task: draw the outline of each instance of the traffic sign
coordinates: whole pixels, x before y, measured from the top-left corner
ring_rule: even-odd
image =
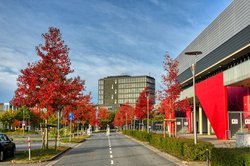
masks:
[[[71,111],[69,114],[69,120],[74,120],[74,115]]]
[[[25,126],[26,122],[24,119],[22,122],[22,126]]]

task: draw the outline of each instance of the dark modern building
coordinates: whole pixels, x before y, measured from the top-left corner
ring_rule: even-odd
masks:
[[[147,76],[136,76],[122,75],[120,76],[111,76],[103,78],[98,81],[98,105],[101,107],[105,107],[109,110],[111,111],[115,111],[119,106],[127,102],[128,102],[132,105],[135,106],[136,103],[140,93],[141,92],[143,91],[145,87],[148,87],[149,93],[151,98],[153,99],[155,94],[155,80],[153,77]]]
[[[210,134],[213,130],[218,139],[227,139],[233,137],[236,132],[249,132],[250,128],[250,44],[250,0],[235,0],[196,38],[181,53],[177,58],[179,62],[179,72],[178,79],[181,83],[183,87],[183,91],[181,94],[180,99],[187,97],[192,101],[193,95],[192,73],[190,67],[194,61],[194,56],[185,56],[185,52],[200,51],[203,53],[197,56],[196,61],[196,70],[195,79],[196,97],[198,101],[196,106],[197,110],[196,124],[198,128],[198,133],[203,134]]]

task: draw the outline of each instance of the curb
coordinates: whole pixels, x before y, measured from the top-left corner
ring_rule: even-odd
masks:
[[[176,164],[176,165],[183,166],[204,166],[205,164],[205,162],[193,162],[182,160],[178,158],[167,153],[163,152],[156,148],[148,144],[150,143],[146,142],[142,142],[134,138],[127,135],[121,134],[132,140],[135,142],[136,142],[144,146],[154,152],[158,154],[168,160]]]

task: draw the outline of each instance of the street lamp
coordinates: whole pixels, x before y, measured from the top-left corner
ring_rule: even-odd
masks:
[[[148,96],[149,92],[146,97],[147,97],[147,133],[149,133],[149,94]]]
[[[194,143],[197,144],[197,130],[196,126],[197,128],[196,123],[196,97],[195,93],[196,95],[195,91],[196,93],[195,88],[195,75],[196,59],[197,55],[199,55],[203,53],[200,51],[193,51],[191,52],[185,52],[185,54],[191,56],[195,56],[194,62],[191,67],[191,69],[193,76],[193,120],[194,118],[193,123],[193,128],[194,132],[193,130],[194,138]]]

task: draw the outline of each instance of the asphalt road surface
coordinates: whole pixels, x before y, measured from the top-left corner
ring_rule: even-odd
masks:
[[[140,144],[139,144],[120,134],[116,133],[111,133],[110,136],[106,136],[105,133],[97,133],[90,138],[84,142],[75,147],[71,150],[67,152],[60,158],[47,164],[47,166],[52,165],[64,165],[95,166],[107,166],[111,165],[128,166],[158,166],[163,165],[174,166],[175,164],[164,158]]]

